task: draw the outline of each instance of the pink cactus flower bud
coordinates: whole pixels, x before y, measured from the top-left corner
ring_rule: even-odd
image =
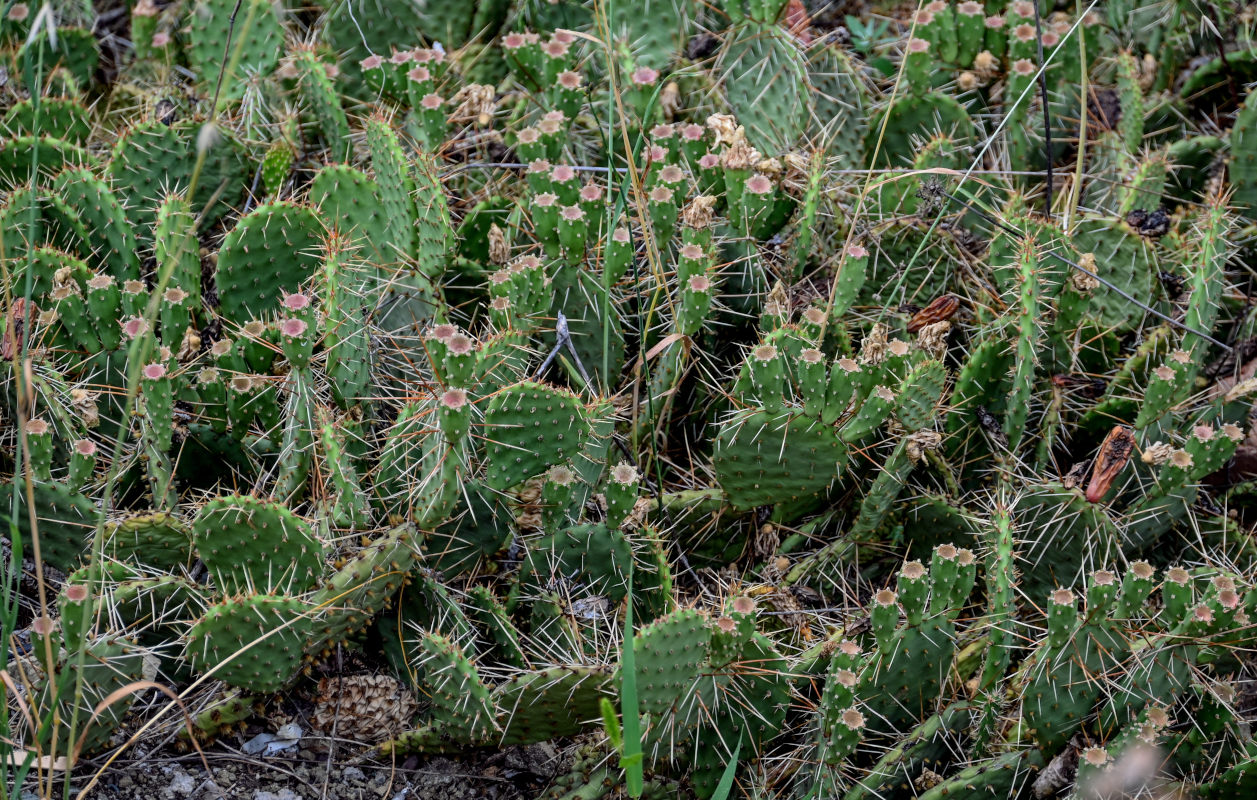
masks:
[[[761,344],[752,349],[752,356],[755,360],[766,363],[776,358],[778,352],[776,346],[769,344]]]
[[[682,128],[681,133],[682,138],[687,141],[701,141],[705,133],[705,128],[695,123],[689,123]]]
[[[445,101],[437,93],[428,93],[421,99],[420,104],[424,110],[432,111],[441,108]]]
[[[1172,465],[1181,469],[1186,469],[1193,466],[1194,460],[1191,454],[1185,450],[1181,449],[1175,449],[1171,455],[1169,460]]]
[[[577,205],[563,206],[560,211],[560,217],[567,222],[577,222],[583,220],[585,215],[584,211]]]
[[[280,322],[280,331],[283,336],[290,338],[296,338],[304,335],[308,327],[306,321],[296,318],[286,318]]]
[[[1036,68],[1033,62],[1028,59],[1018,59],[1012,66],[1013,72],[1020,76],[1025,77],[1033,76],[1036,72]]]
[[[44,420],[40,418],[33,418],[26,421],[24,428],[26,434],[30,435],[41,436],[47,434],[50,429],[50,425]]]
[[[703,275],[696,275],[690,277],[687,284],[689,291],[704,293],[710,290],[711,286],[711,280]]]
[[[631,73],[631,80],[635,85],[642,86],[647,86],[652,85],[658,80],[659,74],[657,70],[647,67],[640,67]]]
[[[144,366],[142,370],[143,375],[146,379],[153,380],[158,380],[165,377],[167,373],[167,369],[165,365],[160,363],[151,363]]]
[[[74,603],[80,603],[86,601],[89,595],[89,591],[87,585],[76,583],[67,585],[65,592],[66,599]]]
[[[464,389],[458,388],[451,388],[446,390],[441,394],[440,399],[441,404],[447,408],[453,410],[459,410],[466,406],[468,401],[467,393]]]
[[[8,15],[8,19],[15,22],[20,22],[24,21],[29,17],[30,11],[28,4],[24,3],[15,3],[10,9]]]
[[[611,474],[611,479],[615,482],[624,485],[635,483],[638,479],[638,473],[635,467],[626,463],[621,463],[612,469]]]
[[[136,316],[127,319],[122,322],[122,330],[124,335],[129,339],[133,339],[148,332],[149,328],[147,321],[140,317]]]
[[[569,91],[574,91],[579,90],[583,82],[583,76],[579,73],[572,71],[563,71],[557,77],[557,81],[560,87]]]
[[[661,182],[671,184],[679,183],[685,179],[685,171],[675,165],[666,165],[660,172],[658,177]]]
[[[426,66],[416,65],[407,72],[407,76],[408,80],[418,83],[430,81],[432,78],[430,70]]]
[[[553,40],[543,43],[542,50],[549,58],[561,58],[565,57],[569,49],[569,44]]]
[[[74,449],[77,454],[83,456],[92,456],[96,454],[97,450],[97,446],[95,442],[90,439],[83,438],[78,440],[74,444]]]
[[[429,333],[430,338],[435,339],[445,344],[455,335],[459,333],[458,327],[452,324],[445,323],[434,326]]]
[[[564,183],[577,179],[577,174],[574,168],[569,165],[556,165],[552,170],[550,176],[551,180],[557,183]]]
[[[912,38],[907,42],[906,51],[910,54],[919,54],[928,52],[930,48],[930,44],[928,40],[917,38]]]
[[[649,193],[648,198],[650,202],[660,204],[673,202],[674,191],[668,187],[662,186],[656,186]]]
[[[465,356],[471,353],[474,347],[474,343],[470,337],[462,333],[458,333],[450,337],[446,341],[446,345],[449,353],[458,356]]]
[[[1012,32],[1013,37],[1023,43],[1027,43],[1033,41],[1036,35],[1036,30],[1033,24],[1023,23],[1015,27]]]
[[[150,42],[150,47],[157,49],[161,49],[170,44],[171,38],[168,32],[158,32],[153,35]]]
[[[384,62],[384,58],[377,54],[373,54],[359,61],[361,70],[366,71],[374,70],[380,68]]]

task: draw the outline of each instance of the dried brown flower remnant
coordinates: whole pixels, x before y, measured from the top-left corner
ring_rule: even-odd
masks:
[[[1087,501],[1094,503],[1099,502],[1109,490],[1113,482],[1129,460],[1134,447],[1134,440],[1130,430],[1120,425],[1113,428],[1100,446],[1093,469],[1091,479],[1085,494]]]
[[[30,320],[30,309],[27,304],[25,298],[18,298],[13,301],[12,306],[5,320],[6,324],[2,339],[0,339],[0,357],[7,361],[13,359],[17,348],[23,337],[23,330]]]
[[[914,314],[907,324],[907,333],[916,333],[927,325],[950,319],[959,310],[960,304],[959,300],[955,295],[947,294],[934,299],[924,308]]]

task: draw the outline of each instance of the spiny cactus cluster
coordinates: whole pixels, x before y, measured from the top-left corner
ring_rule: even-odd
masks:
[[[11,731],[0,751],[79,756],[122,744],[133,694],[97,705],[140,679],[212,693],[191,734],[208,738],[348,655],[380,672],[351,695],[388,698],[402,728],[374,708],[348,727],[383,753],[451,753],[582,736],[570,772],[555,779],[545,798],[652,796],[823,798],[1089,797],[1146,766],[1141,796],[1243,797],[1256,784],[1248,693],[1256,600],[1253,539],[1253,247],[1257,234],[1257,92],[1251,9],[1177,2],[1066,9],[1028,2],[925,2],[880,42],[844,37],[799,0],[620,2],[245,3],[140,1],[117,9],[124,37],[82,3],[6,4],[0,26],[5,137],[0,141],[0,438],[8,537],[4,617]]]

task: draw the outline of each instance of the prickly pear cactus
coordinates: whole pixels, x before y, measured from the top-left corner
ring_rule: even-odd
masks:
[[[1257,66],[1248,9],[1237,3],[1112,3],[1086,11],[1020,2],[831,7],[783,0],[347,2],[304,8],[266,0],[9,5],[0,20],[0,384],[1,614],[9,687],[0,766],[17,795],[53,792],[43,777],[114,744],[165,759],[177,716],[148,690],[157,683],[181,699],[198,743],[248,720],[276,729],[309,697],[324,733],[396,753],[465,755],[579,738],[571,768],[522,791],[546,798],[675,797],[838,798],[1077,797],[1152,763],[1149,790],[1176,797],[1240,797],[1251,785],[1254,715],[1243,691],[1254,643],[1253,275]]]

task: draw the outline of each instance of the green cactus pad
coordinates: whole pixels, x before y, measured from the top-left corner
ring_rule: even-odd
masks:
[[[525,381],[503,390],[493,396],[485,413],[485,458],[487,466],[486,485],[496,490],[505,490],[557,464],[566,463],[579,452],[590,432],[590,424],[583,406],[572,393],[533,381]]]
[[[424,653],[426,694],[431,698],[430,718],[450,734],[470,743],[485,740],[492,735],[496,726],[496,710],[489,689],[481,679],[475,667],[459,647],[447,638],[438,634],[425,632],[418,641]]]
[[[574,736],[601,723],[600,700],[614,697],[613,671],[610,667],[571,665],[516,674],[493,689],[493,700],[499,711],[498,724],[503,732],[491,740],[497,746],[532,743],[562,736]]]
[[[827,152],[837,157],[844,168],[860,168],[864,166],[865,140],[868,124],[866,106],[868,102],[861,76],[851,57],[842,49],[827,41],[823,41],[808,52],[806,69],[812,95],[812,111],[809,123],[809,133],[827,143]]]
[[[1118,667],[1128,649],[1120,634],[1105,622],[1101,624],[1081,626],[1064,646],[1056,648],[1044,641],[1027,666],[1029,680],[1022,694],[1023,717],[1033,737],[1045,753],[1053,754],[1066,744],[1105,691],[1105,685],[1111,672]]]
[[[383,609],[403,584],[417,557],[414,547],[415,532],[412,526],[404,524],[373,540],[327,578],[322,587],[310,597],[312,605],[320,610],[321,615],[314,626],[314,637],[311,641],[312,649],[340,642],[349,634],[362,628]]]
[[[708,642],[710,637],[706,619],[699,611],[692,609],[680,609],[642,628],[635,634],[634,651],[637,669],[637,690],[642,712],[656,718],[671,713],[701,672],[708,657]]]
[[[149,243],[159,200],[170,193],[185,193],[197,171],[198,139],[209,145],[201,165],[192,202],[192,209],[199,217],[202,225],[210,225],[235,206],[248,188],[253,171],[236,140],[220,127],[208,135],[199,124],[187,123],[168,126],[159,122],[146,122],[135,126],[123,134],[114,145],[108,169],[115,190],[123,200],[141,243]]]
[[[898,98],[880,115],[870,123],[865,144],[866,152],[872,154],[877,147],[876,167],[904,166],[911,163],[917,150],[916,142],[929,139],[941,133],[960,143],[973,136],[973,124],[963,106],[950,95],[934,92],[925,95],[907,94]],[[887,117],[883,136],[883,114]],[[878,136],[882,137],[878,148]]]
[[[964,769],[919,795],[920,800],[942,800],[963,797],[1016,797],[1032,783],[1035,776],[1045,763],[1043,755],[1038,749],[1025,749],[1010,752],[989,760],[985,760]]]
[[[884,652],[880,648],[861,675],[856,695],[864,701],[864,711],[868,728],[879,731],[907,731],[930,715],[946,681],[956,649],[954,626],[943,617],[927,620],[920,626],[906,626],[895,630],[892,650]]]
[[[52,183],[52,191],[76,211],[88,234],[87,242],[93,255],[89,263],[99,259],[101,270],[122,282],[140,277],[136,239],[131,225],[119,199],[104,180],[85,167],[64,170]]]
[[[846,460],[846,449],[830,427],[811,417],[794,413],[775,415],[765,411],[740,412],[720,425],[714,458],[717,479],[734,507],[741,509],[806,498],[823,491],[837,478]]]
[[[1146,239],[1129,232],[1116,220],[1088,217],[1078,221],[1074,230],[1073,245],[1077,252],[1094,254],[1098,275],[1134,297],[1146,299],[1151,297],[1159,269],[1157,252]],[[1139,321],[1144,312],[1139,308],[1106,287],[1101,286],[1093,290],[1089,297],[1088,310],[1104,325],[1121,329]]]
[[[224,600],[210,607],[204,616],[194,624],[188,634],[186,655],[193,669],[203,675],[210,673],[227,684],[253,692],[268,693],[279,691],[297,672],[300,666],[304,643],[311,629],[311,619],[301,616],[310,610],[306,604],[296,599],[282,596],[254,595]]]
[[[69,98],[40,98],[38,106],[30,99],[23,100],[12,106],[5,114],[1,125],[14,135],[28,135],[43,134],[73,144],[82,146],[92,131],[88,110],[77,100]]]
[[[908,800],[916,795],[915,781],[927,770],[944,775],[947,767],[957,759],[959,742],[963,739],[972,723],[975,707],[968,702],[958,701],[930,717],[914,729],[879,760],[849,793],[844,796],[844,800]]]
[[[803,58],[791,37],[776,27],[749,23],[735,30],[723,58],[723,77],[729,103],[738,121],[745,125],[750,143],[768,155],[776,155],[790,149],[803,131],[807,120],[809,98]]]
[[[220,312],[226,319],[241,324],[264,316],[279,307],[284,292],[296,293],[321,265],[320,247],[323,236],[323,225],[317,213],[311,209],[288,202],[278,202],[261,206],[242,218],[227,236],[219,253],[216,276]]]
[[[49,726],[41,740],[44,752],[68,753],[74,752],[78,743],[69,740],[72,718],[77,720],[76,730],[84,754],[95,752],[105,747],[116,730],[121,725],[136,697],[135,693],[126,693],[112,702],[91,722],[95,709],[115,692],[142,678],[143,652],[127,639],[110,637],[97,640],[87,644],[81,676],[82,695],[76,704],[75,676],[60,674],[54,677],[58,683],[57,702],[61,724]],[[37,690],[36,708],[44,715],[53,712],[52,685],[44,678]],[[49,739],[56,737],[55,746]]]
[[[521,567],[520,579],[522,583],[534,581],[544,585],[555,575],[561,575],[587,584],[591,593],[604,595],[617,604],[625,595],[633,559],[632,547],[621,530],[599,523],[592,523],[572,527],[545,537],[530,547],[524,563]]]
[[[36,481],[33,487],[33,494],[42,558],[45,563],[67,572],[76,568],[87,549],[98,515],[97,504],[85,495],[71,490],[61,484]],[[18,481],[16,506],[11,505],[14,487],[11,481],[1,495],[8,508],[15,507],[17,528],[24,542],[31,543],[30,515],[27,509],[27,497],[24,481]]]
[[[323,547],[306,523],[281,504],[252,497],[236,495],[214,499],[203,506],[193,523],[193,535],[198,553],[212,574],[220,591],[236,594],[278,590],[296,594],[312,588],[323,570]]]
[[[46,136],[18,136],[0,140],[0,185],[10,188],[32,177],[32,165],[35,166],[34,176],[52,176],[67,168],[82,167],[94,168],[97,162],[86,150],[70,142]]]
[[[186,524],[168,512],[160,511],[148,513],[138,513],[106,526],[106,548],[115,558],[162,569],[174,569],[190,565],[192,557],[192,535]]]
[[[462,487],[459,493],[460,505],[447,520],[434,531],[424,537],[421,548],[430,565],[450,575],[456,575],[471,570],[484,559],[491,557],[506,545],[511,535],[510,513],[502,496],[474,481]]]
[[[259,77],[266,77],[276,66],[284,48],[284,31],[274,5],[268,0],[251,0],[239,5],[236,0],[199,0],[189,15],[189,42],[187,50],[191,67],[197,74],[206,95],[212,97],[216,90],[221,102],[240,99],[251,81]],[[235,22],[234,32],[229,25],[229,19]]]
[[[487,632],[497,658],[502,662],[521,669],[527,666],[528,661],[521,644],[523,634],[515,626],[505,608],[486,586],[473,586],[468,593],[469,611],[479,627]]]
[[[360,171],[346,165],[330,165],[317,172],[310,186],[309,202],[318,209],[324,219],[335,222],[338,231],[346,236],[349,241],[357,243],[378,263],[386,263],[395,259],[398,253],[385,251],[390,240],[389,222],[381,200],[381,191],[375,180]]]

